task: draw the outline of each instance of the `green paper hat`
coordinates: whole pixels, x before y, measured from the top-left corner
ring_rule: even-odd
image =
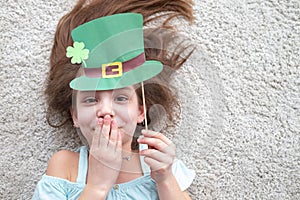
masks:
[[[143,22],[143,18],[141,14],[131,13],[126,13],[124,14],[117,14],[96,19],[81,25],[74,29],[71,34],[74,42],[73,47],[68,46],[66,56],[72,59],[71,60],[72,64],[81,64],[83,68],[84,74],[81,76],[74,79],[70,82],[70,87],[75,90],[87,91],[102,90],[109,90],[126,87],[150,79],[162,71],[163,66],[161,62],[152,60],[147,60],[146,62],[144,51]]]

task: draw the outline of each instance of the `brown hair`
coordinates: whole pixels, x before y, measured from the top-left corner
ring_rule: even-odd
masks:
[[[58,24],[50,57],[50,70],[46,82],[45,96],[48,107],[47,112],[47,122],[53,127],[72,126],[72,119],[69,110],[72,105],[72,90],[69,86],[70,81],[76,77],[80,65],[71,64],[70,59],[66,57],[66,48],[72,44],[71,31],[79,25],[97,18],[118,13],[134,12],[143,14],[144,20],[144,25],[148,25],[151,22],[155,22],[155,28],[145,31],[145,52],[147,60],[158,60],[173,70],[165,70],[158,76],[154,78],[163,84],[154,83],[150,80],[145,82],[146,104],[148,108],[152,105],[159,104],[165,108],[168,117],[171,121],[175,119],[178,114],[178,110],[179,106],[178,101],[173,92],[169,87],[170,75],[176,70],[180,68],[192,52],[190,44],[182,43],[174,46],[173,42],[178,39],[174,25],[171,24],[172,20],[180,16],[185,18],[189,22],[193,22],[192,0],[79,0],[75,6],[69,13],[62,17]],[[147,46],[147,42],[156,44],[155,47]],[[170,30],[163,33],[165,34],[159,34],[163,30]],[[142,92],[137,89],[138,97]],[[169,47],[173,45],[172,50]]]

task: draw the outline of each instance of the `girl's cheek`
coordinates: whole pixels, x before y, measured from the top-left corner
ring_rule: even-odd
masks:
[[[91,146],[92,140],[92,136],[90,134],[86,136],[84,136],[86,139],[89,145],[90,146]]]
[[[78,113],[77,114],[79,123],[83,124],[87,124],[89,121],[94,120],[94,119],[96,115],[96,113],[94,109],[78,109]]]
[[[93,133],[96,132],[92,129],[88,127],[81,127],[80,130],[82,135],[88,143],[90,145],[91,145],[93,136]]]

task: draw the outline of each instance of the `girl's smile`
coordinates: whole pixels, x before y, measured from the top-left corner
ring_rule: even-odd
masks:
[[[72,108],[72,116],[75,126],[79,128],[84,136],[87,140],[90,145],[96,125],[97,127],[100,121],[104,120],[104,117],[108,115],[110,118],[116,122],[118,127],[122,134],[122,140],[123,144],[127,143],[131,143],[132,137],[136,128],[137,123],[141,123],[144,118],[143,111],[143,107],[138,104],[138,99],[135,90],[133,86],[123,88],[114,90],[98,91],[77,91],[76,98],[75,108]]]

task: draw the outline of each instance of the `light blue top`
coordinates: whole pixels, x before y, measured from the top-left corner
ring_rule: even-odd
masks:
[[[78,176],[76,182],[71,182],[67,180],[60,178],[49,176],[45,174],[43,175],[41,180],[38,183],[33,196],[32,200],[77,200],[82,192],[85,186],[87,172],[88,166],[88,149],[84,146],[79,149],[80,154],[79,163]],[[143,170],[144,175],[141,177],[131,181],[125,183],[119,184],[114,185],[107,196],[106,200],[141,200],[139,199],[148,200],[157,200],[159,199],[155,182],[150,175],[150,169],[148,165],[146,165],[143,158],[140,158]],[[195,176],[194,170],[191,170],[186,167],[183,162],[179,160],[175,160],[172,167],[172,171],[182,191],[186,190],[191,184]]]

